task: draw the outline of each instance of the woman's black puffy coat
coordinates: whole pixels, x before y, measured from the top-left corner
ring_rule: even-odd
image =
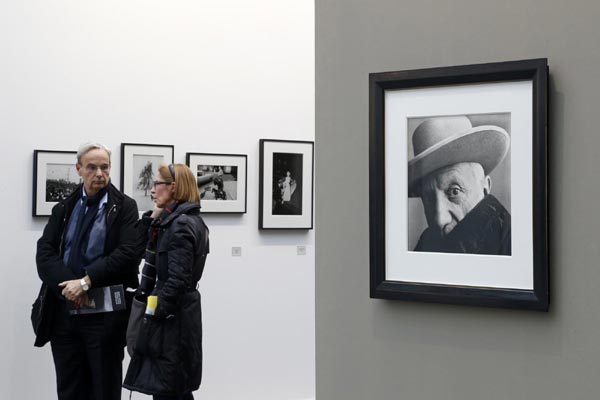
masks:
[[[208,241],[208,230],[199,214],[199,204],[186,202],[179,205],[174,212],[160,223],[156,247],[157,282],[152,294],[158,295],[158,306],[155,316],[147,319],[147,324],[140,332],[140,336],[147,335],[147,342],[143,349],[137,348],[133,355],[123,384],[125,388],[148,394],[169,395],[179,395],[199,389],[202,372],[202,328],[200,294],[196,288],[198,282],[202,275],[206,256],[209,250]]]

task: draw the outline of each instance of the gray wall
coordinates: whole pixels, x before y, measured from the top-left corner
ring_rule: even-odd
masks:
[[[412,400],[449,399],[463,400],[526,399],[593,399],[600,393],[599,369],[600,357],[600,259],[598,162],[600,150],[598,121],[600,46],[600,4],[594,1],[476,1],[320,0],[316,2],[316,204],[316,291],[317,399],[408,399]],[[550,66],[549,161],[551,244],[551,307],[549,313],[502,310],[369,299],[368,172],[368,72],[375,72],[533,58],[548,57]]]

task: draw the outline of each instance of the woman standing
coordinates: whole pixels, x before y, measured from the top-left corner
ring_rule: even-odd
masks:
[[[142,295],[157,295],[158,303],[154,315],[144,318],[123,386],[128,389],[153,395],[154,400],[193,400],[192,392],[200,386],[202,370],[202,329],[200,296],[196,286],[201,277],[209,249],[208,229],[200,216],[199,194],[196,180],[191,170],[183,164],[161,165],[151,191],[156,207],[152,214],[146,213],[140,222],[148,228],[148,241],[140,288]]]
[[[286,171],[286,177],[284,178],[282,192],[282,203],[285,202],[289,202],[291,199],[291,176],[290,171]]]

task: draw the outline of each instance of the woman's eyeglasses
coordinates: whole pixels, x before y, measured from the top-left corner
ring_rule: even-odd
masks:
[[[154,189],[157,185],[169,185],[173,182],[161,181],[153,181],[153,185]]]

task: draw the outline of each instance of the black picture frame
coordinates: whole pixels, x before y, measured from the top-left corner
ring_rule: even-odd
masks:
[[[186,157],[186,165],[195,173],[200,192],[202,213],[215,213],[242,214],[247,212],[247,155],[241,154],[199,153],[187,152]],[[207,173],[202,170],[212,169]],[[216,172],[211,171],[216,168]]]
[[[544,58],[536,59],[369,74],[369,132],[370,298],[389,299],[547,311],[549,306],[548,245],[547,154],[548,60]],[[435,253],[421,253],[409,247],[408,241],[393,242],[395,237],[410,236],[408,221],[408,207],[415,200],[408,198],[407,176],[409,152],[393,146],[396,141],[411,145],[409,124],[411,116],[452,115],[466,116],[485,110],[487,102],[493,111],[510,111],[511,124],[525,127],[519,136],[510,136],[520,156],[511,158],[513,174],[508,176],[512,199],[512,251],[509,257],[489,255],[466,255]],[[459,263],[471,259],[489,273],[484,279],[469,273],[470,269]],[[516,243],[523,251],[515,249],[516,235],[529,238],[527,246]],[[509,266],[506,270],[494,269],[499,261]],[[506,283],[521,280],[529,282],[525,285]],[[453,273],[455,267],[463,271],[455,277]],[[464,97],[464,103],[449,101]],[[405,135],[395,132],[395,128],[406,131]],[[392,180],[392,176],[399,176],[399,184]],[[493,97],[496,91],[507,95]],[[513,87],[520,88],[516,93],[508,89]],[[517,219],[516,214],[529,216]],[[496,104],[507,104],[506,109]],[[395,171],[394,164],[403,172]],[[524,228],[517,231],[516,224]]]
[[[264,139],[259,139],[259,229],[264,230],[286,229],[307,230],[313,229],[314,165],[314,141]]]
[[[32,198],[32,216],[37,217],[46,217],[51,215],[52,208],[61,200],[65,199],[81,182],[80,178],[75,167],[76,163],[76,151],[50,150],[34,150],[33,155],[33,177],[32,181],[33,185]]]
[[[121,143],[121,161],[120,190],[125,194],[134,199],[136,202],[140,213],[153,209],[154,205],[150,196],[151,182],[155,180],[154,175],[161,163],[170,164],[174,163],[174,145],[133,143]],[[144,189],[140,189],[136,183],[140,178],[140,173],[142,167],[140,163],[145,164],[150,162],[150,171],[152,175],[145,180],[146,184]]]

